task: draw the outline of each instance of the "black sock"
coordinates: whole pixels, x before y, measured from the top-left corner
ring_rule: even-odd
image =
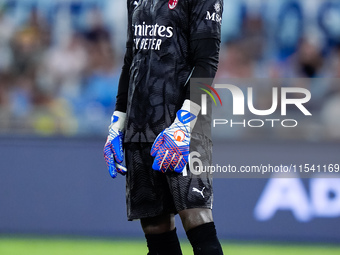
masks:
[[[165,233],[159,234],[147,234],[145,235],[147,242],[147,244],[149,251],[148,255],[182,255],[182,253],[180,245],[176,231],[176,227],[174,230]]]
[[[217,236],[215,227],[214,222],[210,222],[210,223],[203,224],[190,230],[186,233],[189,240],[193,248],[194,254],[197,255],[223,255],[223,253],[222,248],[218,239]]]

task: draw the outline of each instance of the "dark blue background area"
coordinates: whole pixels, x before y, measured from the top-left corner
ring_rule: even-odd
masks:
[[[114,180],[110,178],[103,159],[102,150],[105,138],[92,139],[62,138],[1,138],[0,143],[0,234],[76,235],[89,236],[130,237],[142,237],[143,234],[138,221],[128,222],[126,218],[125,195],[125,179],[121,176]],[[307,222],[298,222],[289,210],[278,211],[273,218],[267,221],[257,221],[253,215],[255,206],[261,195],[268,179],[239,179],[215,178],[214,183],[214,216],[220,238],[224,239],[247,240],[266,240],[340,242],[340,218],[314,218]],[[226,150],[226,143],[214,143],[214,161],[225,160],[226,153],[233,164],[254,164],[254,159],[270,157],[271,161],[275,162],[275,154],[278,160],[295,153],[307,152],[302,154],[307,159],[338,157],[340,145],[329,143],[300,143],[293,146],[277,142],[273,143],[253,142],[230,142]],[[177,227],[182,238],[185,234],[177,217]],[[303,183],[308,194],[309,179],[304,179]]]

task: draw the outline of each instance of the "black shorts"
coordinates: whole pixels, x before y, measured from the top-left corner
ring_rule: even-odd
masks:
[[[125,157],[127,169],[126,186],[127,218],[130,220],[152,217],[164,214],[173,213],[175,214],[185,209],[196,208],[212,208],[213,195],[212,184],[212,176],[206,172],[199,175],[193,175],[189,169],[188,164],[186,170],[181,174],[171,172],[163,173],[152,169],[154,158],[149,154],[153,143],[127,143],[125,146]],[[196,151],[202,154],[200,158],[205,165],[211,165],[212,153],[212,142],[205,136],[193,133],[191,139],[191,151]]]

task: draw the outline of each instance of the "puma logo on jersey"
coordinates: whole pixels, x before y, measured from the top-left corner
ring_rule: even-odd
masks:
[[[203,193],[203,192],[205,188],[204,186],[203,189],[201,191],[198,189],[194,187],[193,187],[192,191],[195,192],[199,193],[204,199],[205,197]]]

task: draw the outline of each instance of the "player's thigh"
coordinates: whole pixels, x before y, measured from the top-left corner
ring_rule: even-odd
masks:
[[[181,219],[185,231],[187,231],[193,228],[201,225],[206,223],[213,222],[212,210],[208,208],[193,208],[191,209],[186,209],[179,212],[179,215]]]
[[[141,225],[145,234],[159,234],[171,231],[175,228],[175,221],[174,214],[163,214],[165,215],[160,215],[155,217],[151,217],[145,218],[140,219]]]
[[[129,143],[125,145],[125,155],[126,165],[128,170],[126,178],[126,191],[127,215],[129,220],[132,220],[146,218],[152,218],[161,215],[176,213],[177,211],[175,207],[173,199],[168,183],[166,175],[158,171],[152,170],[153,158],[150,154],[152,143]]]

